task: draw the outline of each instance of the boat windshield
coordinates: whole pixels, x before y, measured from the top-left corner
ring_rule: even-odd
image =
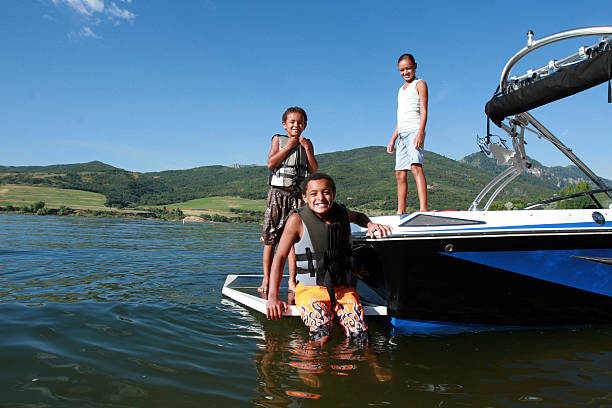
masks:
[[[523,210],[546,209],[605,209],[612,208],[612,200],[608,194],[612,189],[612,188],[607,188],[603,189],[597,189],[586,191],[564,196],[553,197],[553,198],[528,205],[522,208]]]

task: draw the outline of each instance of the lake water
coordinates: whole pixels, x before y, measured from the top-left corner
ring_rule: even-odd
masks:
[[[0,407],[169,407],[258,406],[271,407],[324,406],[347,407],[376,406],[427,407],[541,407],[612,406],[612,326],[590,326],[566,328],[467,332],[457,334],[395,333],[385,319],[368,319],[372,340],[368,348],[348,343],[336,329],[333,340],[321,349],[308,348],[306,328],[296,317],[273,322],[222,297],[221,289],[227,273],[260,273],[261,246],[259,240],[260,226],[231,224],[187,224],[165,222],[10,215],[0,215]]]

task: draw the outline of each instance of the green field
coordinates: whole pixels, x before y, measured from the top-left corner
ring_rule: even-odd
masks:
[[[0,206],[6,206],[11,205],[17,207],[25,205],[29,205],[40,201],[44,202],[46,207],[53,208],[64,206],[76,209],[85,209],[104,210],[109,208],[104,206],[106,199],[104,195],[97,193],[76,190],[47,187],[42,187],[15,185],[0,185]]]
[[[265,200],[253,200],[230,196],[215,196],[191,200],[183,202],[171,204],[165,206],[168,209],[179,208],[187,215],[197,215],[203,213],[215,213],[230,214],[230,208],[247,211],[265,211],[266,207],[266,203]],[[156,206],[159,207],[165,207],[163,206]]]
[[[44,202],[46,208],[57,208],[63,206],[78,210],[107,211],[112,211],[120,213],[130,213],[136,211],[132,209],[113,209],[105,206],[106,197],[102,194],[77,190],[46,187],[15,185],[0,185],[0,206],[12,206],[17,207],[28,206],[37,202]],[[229,196],[221,196],[196,199],[164,206],[155,206],[159,208],[165,207],[169,210],[179,208],[187,215],[220,214],[231,218],[236,217],[237,213],[232,213],[229,209],[264,212],[266,205],[265,200],[253,200]]]

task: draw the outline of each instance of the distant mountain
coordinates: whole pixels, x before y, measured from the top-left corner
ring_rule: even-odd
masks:
[[[575,184],[581,181],[586,181],[592,183],[575,165],[546,167],[536,160],[530,158],[532,165],[527,174],[522,175],[520,178],[525,181],[532,184],[539,184],[548,186],[552,185],[559,189],[571,184]],[[499,166],[494,158],[488,156],[481,152],[477,152],[467,156],[459,161],[480,169],[497,173],[501,172],[506,168],[503,166]],[[608,185],[612,185],[610,180],[603,179]]]
[[[130,172],[97,161],[86,163],[45,166],[0,166],[0,184],[19,184],[51,186],[97,192],[106,195],[107,205],[120,206],[164,205],[207,196],[237,196],[253,199],[265,199],[268,189],[267,180],[269,172],[265,166],[253,166],[233,168],[225,166],[205,166],[191,169],[144,173]],[[387,154],[384,147],[372,146],[317,155],[320,171],[328,173],[336,179],[338,193],[337,200],[354,208],[366,211],[393,211],[396,207],[396,184],[394,170],[394,156]],[[424,167],[428,183],[429,209],[467,209],[475,196],[502,168],[492,159],[481,153],[475,153],[457,161],[426,150]],[[578,170],[572,166],[548,168],[534,161],[534,172],[520,177],[505,190],[500,199],[520,198],[528,202],[550,197],[566,184],[574,180],[580,180]],[[409,191],[408,206],[414,208],[418,204],[413,179],[409,174]]]
[[[258,166],[255,164],[243,164],[235,163],[227,167],[235,168],[252,167]]]
[[[99,161],[93,161],[88,163],[66,164],[43,166],[0,166],[0,174],[5,173],[43,173],[52,174],[72,172],[96,172],[112,170],[121,170]]]

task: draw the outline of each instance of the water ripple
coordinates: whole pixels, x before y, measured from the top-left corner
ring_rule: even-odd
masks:
[[[39,217],[0,214],[0,359],[5,369],[0,371],[1,407],[136,407],[251,406],[278,407],[319,405],[326,406],[526,406],[611,406],[612,327],[606,326],[567,329],[508,331],[434,336],[392,336],[385,320],[368,319],[372,339],[367,347],[347,342],[336,328],[331,342],[321,349],[309,343],[305,327],[298,318],[271,321],[222,297],[221,288],[227,273],[260,273],[261,248],[258,225],[203,224],[58,217]]]

